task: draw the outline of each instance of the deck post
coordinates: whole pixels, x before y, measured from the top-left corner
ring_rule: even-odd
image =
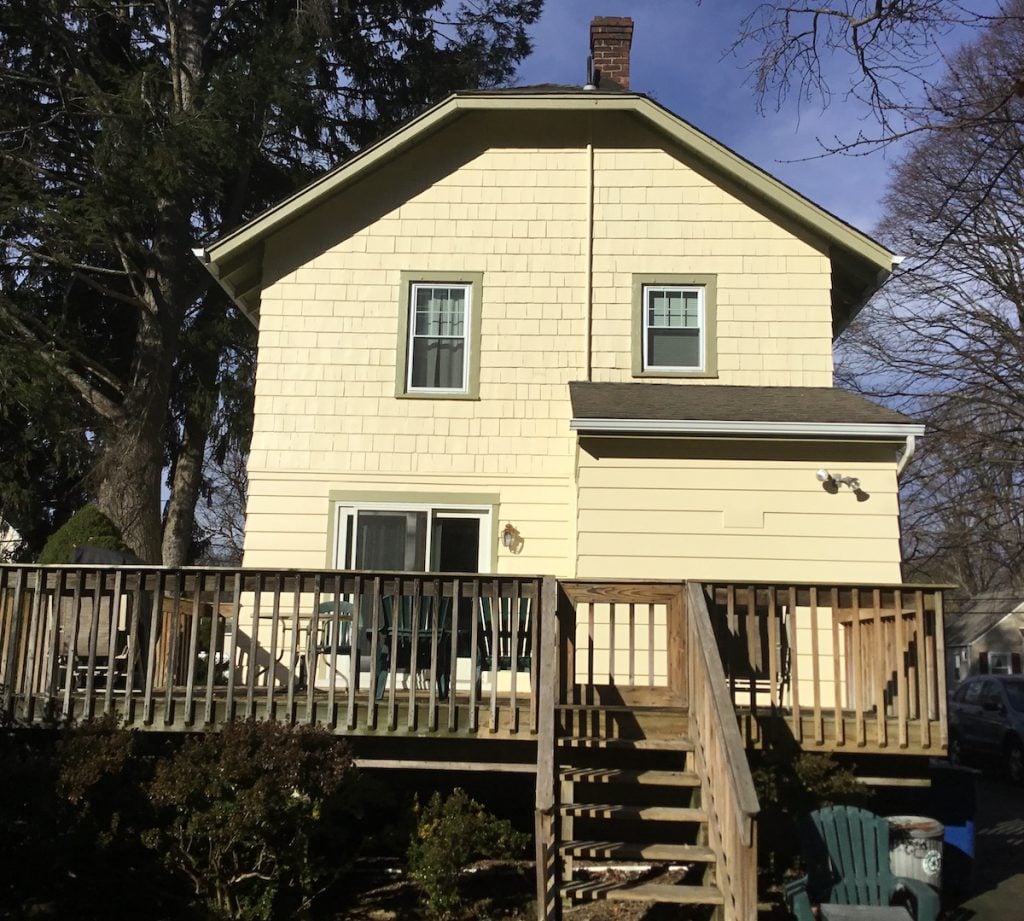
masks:
[[[539,625],[540,639],[540,659],[537,684],[538,718],[535,825],[537,898],[537,921],[559,921],[561,910],[558,888],[558,874],[555,827],[555,709],[558,690],[558,624],[557,620],[558,584],[553,577],[545,577],[542,582]]]
[[[7,656],[4,672],[3,709],[4,715],[10,718],[13,714],[15,685],[19,676],[16,673],[21,630],[23,600],[26,587],[26,571],[19,568],[16,573],[13,601],[11,609],[11,621],[8,628],[8,637]]]

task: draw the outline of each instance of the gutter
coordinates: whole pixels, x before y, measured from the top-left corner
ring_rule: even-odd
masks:
[[[570,429],[581,434],[661,435],[689,435],[792,436],[808,438],[905,439],[910,446],[915,436],[924,434],[925,426],[918,424],[880,423],[827,423],[760,421],[626,419],[573,418],[570,422]]]

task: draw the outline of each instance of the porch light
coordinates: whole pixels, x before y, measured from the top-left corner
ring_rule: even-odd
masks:
[[[862,490],[858,477],[846,476],[839,473],[834,474],[821,467],[816,473],[816,477],[826,491],[831,494],[836,494],[841,486],[847,486],[857,497],[858,501],[864,501],[869,495]]]
[[[501,534],[501,541],[506,550],[512,551],[517,544],[520,536],[518,531],[511,523],[507,523]]]

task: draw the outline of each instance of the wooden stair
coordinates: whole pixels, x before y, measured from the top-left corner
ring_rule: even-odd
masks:
[[[660,903],[694,907],[680,917],[709,918],[723,903],[723,895],[715,884],[716,858],[708,843],[708,815],[701,802],[701,781],[693,769],[693,745],[687,735],[686,710],[671,707],[627,708],[556,706],[557,801],[555,808],[555,850],[561,862],[560,898],[570,901],[602,900]],[[612,871],[623,862],[650,864],[650,872],[639,879],[623,881],[620,873],[601,872],[603,866]],[[649,878],[662,864],[686,867],[677,884]]]

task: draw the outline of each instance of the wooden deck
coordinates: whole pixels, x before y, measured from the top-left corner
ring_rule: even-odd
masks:
[[[551,577],[139,567],[51,567],[0,565],[0,712],[9,725],[60,725],[106,715],[133,729],[156,732],[213,732],[230,720],[249,719],[320,725],[351,740],[359,762],[379,768],[527,771],[535,775],[539,921],[558,918],[563,898],[639,899],[707,905],[729,921],[755,921],[757,805],[745,748],[782,744],[808,751],[849,752],[897,761],[941,754],[946,744],[941,591],[927,586],[846,586],[558,580]],[[677,887],[584,887],[573,875],[577,855],[688,853],[698,876]],[[679,790],[689,791],[690,805],[679,806]]]

